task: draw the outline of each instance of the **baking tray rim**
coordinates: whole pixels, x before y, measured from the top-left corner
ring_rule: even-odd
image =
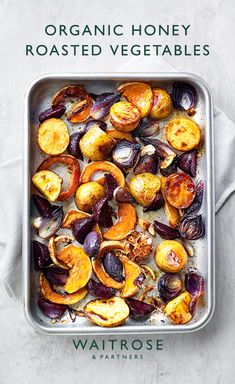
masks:
[[[23,163],[23,186],[22,247],[23,287],[24,312],[27,320],[32,328],[44,334],[63,335],[102,335],[147,334],[188,333],[200,330],[207,325],[213,315],[215,308],[215,243],[214,238],[215,234],[214,187],[214,148],[213,125],[213,104],[211,92],[206,82],[200,76],[187,72],[106,72],[90,73],[82,72],[80,73],[54,73],[42,75],[38,77],[31,83],[26,92],[24,103],[24,127],[23,131],[24,139],[23,152],[24,150]],[[33,316],[30,307],[30,260],[29,256],[30,233],[29,229],[30,225],[30,189],[29,166],[29,152],[30,100],[33,90],[42,82],[48,80],[58,80],[75,81],[94,80],[98,81],[102,80],[123,81],[134,80],[157,81],[171,81],[175,80],[188,81],[197,84],[203,92],[206,99],[207,109],[206,123],[207,127],[206,133],[207,143],[207,149],[206,153],[207,159],[206,165],[207,177],[210,181],[207,185],[208,202],[207,204],[208,226],[207,230],[208,236],[207,246],[208,254],[208,293],[207,312],[199,320],[194,323],[185,325],[167,325],[163,327],[158,325],[132,325],[114,328],[89,327],[83,326],[82,329],[71,327],[57,328],[52,326],[48,327],[38,323]]]

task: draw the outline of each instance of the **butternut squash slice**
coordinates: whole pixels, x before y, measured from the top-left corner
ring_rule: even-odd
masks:
[[[83,169],[83,170],[81,174],[80,181],[82,183],[86,183],[90,181],[91,181],[93,175],[98,172],[104,172],[111,173],[117,182],[119,186],[124,187],[125,185],[125,178],[123,174],[119,168],[117,166],[110,162],[106,161],[95,161],[90,163]]]
[[[129,232],[135,228],[137,221],[137,217],[135,208],[132,204],[126,203],[120,203],[118,206],[118,217],[119,221],[111,227],[103,235],[104,238],[108,240],[121,240],[125,238],[128,234]]]
[[[138,277],[142,274],[142,270],[140,266],[132,261],[127,257],[125,256],[121,256],[120,259],[122,262],[124,267],[125,275],[125,282],[124,287],[121,294],[121,297],[126,298],[133,296],[139,291],[140,287],[137,282]]]
[[[42,296],[52,303],[70,305],[74,304],[82,300],[87,294],[87,289],[84,287],[73,293],[69,294],[60,294],[55,291],[50,284],[43,274],[44,273],[41,273],[39,281],[40,285],[40,289]]]

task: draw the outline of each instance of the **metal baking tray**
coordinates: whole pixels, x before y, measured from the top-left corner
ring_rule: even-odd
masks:
[[[24,176],[23,207],[23,291],[26,317],[33,328],[46,334],[79,335],[95,334],[96,335],[173,333],[189,332],[201,329],[209,320],[213,314],[215,297],[214,276],[214,197],[213,144],[213,128],[212,97],[207,85],[202,79],[197,76],[186,73],[97,73],[95,74],[58,74],[42,76],[34,81],[27,92],[25,103],[24,148],[24,164],[23,168]],[[174,81],[185,81],[194,85],[198,93],[197,113],[194,117],[201,127],[204,134],[204,154],[200,160],[197,178],[205,181],[205,190],[203,203],[201,211],[204,217],[206,229],[206,237],[196,241],[194,245],[197,254],[196,258],[190,258],[190,262],[195,266],[205,279],[204,304],[197,309],[195,317],[186,325],[173,325],[165,318],[158,314],[152,317],[149,321],[138,323],[128,319],[124,325],[114,328],[103,328],[92,324],[79,316],[74,323],[65,319],[61,322],[52,322],[43,315],[37,307],[36,301],[38,294],[38,281],[30,253],[30,245],[32,237],[31,220],[33,214],[33,208],[31,204],[31,177],[41,160],[36,145],[35,135],[38,125],[38,114],[48,107],[50,98],[62,87],[69,84],[83,84],[88,91],[95,93],[109,92],[114,90],[118,84],[128,81],[147,81],[153,86],[163,87],[168,89]]]

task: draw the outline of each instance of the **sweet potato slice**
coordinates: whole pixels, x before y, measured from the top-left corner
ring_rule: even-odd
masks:
[[[188,118],[177,118],[168,122],[166,129],[166,138],[169,144],[174,148],[181,151],[188,151],[197,147],[201,140],[201,131],[199,126],[192,119]]]
[[[118,297],[114,297],[110,299],[99,299],[93,300],[87,303],[83,309],[84,312],[87,318],[91,320],[94,323],[100,326],[107,327],[112,327],[120,325],[124,322],[129,315],[129,307],[122,298]]]
[[[44,152],[49,155],[55,155],[62,154],[66,149],[69,143],[70,139],[69,131],[67,126],[63,120],[55,118],[51,118],[44,121],[39,127],[37,135],[37,139],[40,149]]]
[[[64,290],[69,293],[72,293],[84,287],[90,279],[92,271],[92,267],[91,262],[89,256],[85,253],[83,249],[73,245],[73,243],[59,250],[57,258],[65,264],[71,268],[69,272],[69,276],[67,281],[64,287]]]
[[[126,298],[133,296],[139,291],[140,287],[138,284],[138,277],[142,274],[142,270],[140,266],[132,261],[127,257],[125,256],[121,256],[121,260],[123,264],[125,272],[125,282],[124,287],[121,294],[121,297]]]
[[[181,216],[180,218],[179,210],[174,207],[171,205],[170,204],[166,198],[165,193],[165,187],[167,178],[162,176],[161,179],[161,191],[164,198],[165,202],[164,208],[167,219],[170,225],[175,228],[178,227],[180,220]]]
[[[137,217],[135,208],[132,204],[126,203],[120,203],[118,206],[118,222],[111,227],[110,226],[109,230],[104,233],[103,237],[108,240],[121,240],[125,238],[128,234],[129,232],[135,228],[137,220]]]
[[[87,289],[84,287],[73,293],[69,294],[60,294],[55,291],[42,273],[41,273],[39,281],[40,285],[40,291],[43,297],[45,298],[52,303],[70,305],[75,304],[83,299],[87,294]]]
[[[32,178],[32,181],[35,186],[46,198],[52,202],[56,201],[60,194],[61,190],[62,181],[63,181],[61,177],[60,177],[55,173],[51,171],[45,170],[37,172]]]
[[[85,212],[76,210],[70,210],[65,216],[61,227],[64,228],[70,229],[73,222],[81,218],[90,217],[91,215]],[[95,230],[102,238],[102,234],[98,224],[95,224],[93,228],[93,230]]]
[[[149,114],[153,104],[153,93],[151,87],[147,83],[137,82],[131,82],[127,83],[124,83],[119,86],[117,90],[118,92],[122,93],[123,96],[127,98],[127,100],[133,104],[140,110],[141,114],[141,118],[145,117]]]
[[[125,178],[123,174],[119,168],[117,166],[110,162],[106,161],[96,161],[88,164],[83,170],[81,174],[80,181],[82,183],[86,183],[90,181],[91,181],[93,175],[98,172],[104,172],[111,173],[117,182],[119,186],[124,187],[125,185]]]
[[[114,139],[120,140],[124,140],[125,139],[132,142],[136,142],[135,140],[130,133],[126,132],[124,132],[116,130],[109,130],[105,132]]]
[[[165,191],[165,196],[169,203],[174,207],[178,209],[184,209],[190,206],[195,198],[196,192],[196,187],[194,182],[190,176],[184,173],[174,173],[167,177],[165,188],[164,193]]]
[[[120,101],[114,104],[113,104],[111,108],[110,109],[110,121],[115,128],[121,131],[128,132],[132,131],[136,128],[140,121],[141,117],[141,115],[139,109],[133,104],[129,102],[125,101]]]

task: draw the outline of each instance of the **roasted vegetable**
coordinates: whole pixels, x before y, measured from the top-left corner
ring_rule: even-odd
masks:
[[[124,132],[113,129],[111,129],[107,131],[107,134],[113,138],[113,139],[118,140],[127,140],[131,142],[136,142],[136,141],[132,136],[132,134],[128,132]]]
[[[168,94],[166,90],[159,88],[154,88],[153,91],[153,104],[150,112],[150,116],[155,119],[159,120],[168,117],[171,113],[173,109],[172,102],[170,95]]]
[[[33,202],[39,213],[42,217],[46,217],[50,216],[50,215],[52,211],[52,207],[48,200],[47,200],[41,196],[37,194],[33,194],[32,198]]]
[[[115,290],[115,289],[107,287],[101,283],[96,281],[92,279],[90,279],[87,285],[87,287],[89,294],[98,298],[107,299],[108,299],[114,296],[116,291]]]
[[[70,305],[74,304],[80,301],[85,297],[87,293],[87,289],[85,287],[73,293],[69,294],[68,293],[62,294],[57,293],[52,287],[47,280],[43,274],[41,274],[40,277],[40,289],[42,296],[52,303]]]
[[[40,165],[38,169],[38,171],[43,171],[47,170],[51,167],[60,164],[62,164],[66,166],[68,171],[70,175],[68,186],[65,190],[61,191],[60,192],[58,197],[56,198],[60,201],[64,201],[68,199],[74,195],[78,187],[79,183],[80,171],[80,167],[78,161],[73,156],[64,154],[64,155],[51,156],[44,160]]]
[[[46,239],[52,236],[57,232],[61,225],[63,221],[64,214],[63,211],[63,207],[58,207],[54,210],[53,210],[50,216],[43,218],[40,224],[38,233],[40,237]]]
[[[58,106],[54,108],[50,108],[40,113],[38,118],[41,125],[45,120],[52,118],[58,118],[58,119],[65,113],[66,107],[63,105],[58,105]]]
[[[116,179],[109,173],[105,173],[104,176],[104,182],[103,184],[106,190],[108,198],[111,199],[112,199],[114,191],[118,186]]]
[[[100,236],[99,235],[96,231],[92,231],[85,237],[83,248],[86,253],[87,254],[91,257],[95,257],[94,258],[98,256],[101,240]]]
[[[80,185],[77,190],[76,193],[75,198],[75,202],[78,208],[79,209],[86,212],[91,212],[96,203],[104,196],[106,192],[104,187],[98,183],[94,181],[92,181]]]
[[[86,183],[90,181],[96,172],[104,172],[111,173],[113,177],[114,177],[118,184],[120,186],[124,187],[125,185],[125,179],[123,174],[119,168],[117,166],[110,162],[106,161],[95,161],[97,162],[92,162],[87,165],[83,170],[81,176],[81,183]]]
[[[164,193],[165,191],[165,196],[169,203],[174,207],[179,209],[183,209],[189,207],[192,203],[195,197],[196,193],[196,187],[194,182],[191,177],[184,173],[176,173],[172,174],[167,178]]]
[[[78,159],[82,159],[82,154],[79,145],[80,140],[84,134],[84,130],[80,130],[77,132],[73,133],[70,137],[70,141],[67,149],[68,149],[69,154]]]
[[[156,247],[155,254],[155,260],[158,267],[158,268],[164,272],[169,272],[174,273],[178,272],[184,267],[187,262],[187,253],[185,249],[181,243],[175,240],[164,240]]]
[[[94,226],[95,221],[94,221],[93,217],[88,217],[86,218],[81,218],[74,221],[71,225],[71,227],[73,235],[77,241],[81,244],[83,244],[86,237],[92,230]]]
[[[195,149],[192,150],[181,154],[178,158],[177,162],[177,166],[183,171],[188,174],[192,177],[195,177],[196,175],[197,161],[197,150]]]
[[[165,312],[166,314],[173,323],[178,324],[184,324],[188,322],[192,319],[192,316],[189,309],[191,298],[190,294],[188,292],[184,292],[172,300],[168,302],[165,308]]]
[[[52,266],[43,269],[43,271],[44,275],[50,284],[61,285],[65,285],[68,279],[69,275],[69,271],[64,269],[57,266],[52,265]]]
[[[166,126],[166,138],[169,144],[174,148],[181,151],[188,151],[194,148],[198,147],[201,140],[201,132],[200,128],[193,120],[189,118],[185,118],[181,117],[182,118],[177,118],[170,120]]]
[[[38,306],[43,314],[47,317],[51,319],[56,319],[61,318],[67,309],[68,308],[67,305],[58,304],[52,303],[48,301],[41,297],[41,298],[38,299]]]
[[[156,231],[159,235],[160,236],[164,239],[171,240],[173,240],[179,237],[179,231],[175,228],[171,227],[156,220],[154,220],[154,227]]]
[[[143,208],[143,212],[155,211],[163,207],[165,203],[164,200],[162,193],[160,192],[161,191],[157,192],[155,197],[151,204],[148,206]]]
[[[165,177],[161,177],[161,191],[164,198],[165,202],[164,208],[167,219],[170,225],[175,228],[176,226],[177,228],[180,221],[180,215],[178,209],[170,205],[170,204],[166,198],[165,193],[165,189],[167,178]]]
[[[160,164],[160,169],[164,169],[170,166],[176,156],[176,154],[169,145],[156,138],[152,139],[141,137],[141,140],[147,145],[152,145],[155,150],[155,154],[161,159]]]
[[[202,277],[198,273],[194,272],[190,272],[185,275],[185,286],[186,290],[190,293],[191,296],[197,296],[202,294],[204,287],[204,281]]]
[[[94,127],[98,127],[104,131],[106,131],[107,127],[107,125],[104,121],[100,120],[99,120],[91,119],[93,120],[90,120],[86,123],[85,128],[85,133],[89,131],[90,129]]]
[[[134,167],[138,159],[139,154],[140,150],[140,145],[137,143],[133,143],[124,139],[125,140],[120,140],[115,147],[112,152],[112,158],[114,163],[120,168],[124,170]]]
[[[116,142],[113,138],[108,135],[101,129],[96,125],[95,125],[82,137],[79,143],[80,148],[83,155],[89,159],[94,161],[99,160],[106,160],[111,152]]]
[[[172,97],[174,108],[184,111],[190,111],[190,109],[194,108],[196,104],[197,98],[197,92],[195,88],[190,84],[185,82],[175,82],[173,85]]]
[[[34,268],[37,270],[49,266],[52,262],[52,261],[50,257],[47,245],[40,242],[36,240],[33,240],[32,245],[32,250],[34,261]]]
[[[204,183],[205,182],[201,181],[196,185],[196,195],[193,201],[193,202],[184,212],[185,215],[191,215],[196,213],[200,210],[202,203],[203,199]]]
[[[66,214],[61,227],[63,228],[67,228],[71,229],[71,227],[72,223],[78,219],[90,217],[92,216],[87,213],[82,211],[72,210]],[[101,238],[102,236],[99,226],[95,223],[92,229],[98,233]]]
[[[108,201],[109,201],[109,197],[103,197],[96,203],[93,209],[93,217],[96,222],[101,226],[105,228],[108,228],[112,226],[113,224],[112,216],[113,214],[113,210],[111,206],[109,206]]]
[[[204,223],[202,219],[202,215],[185,215],[187,216],[183,216],[180,222],[179,227],[179,232],[181,237],[190,240],[195,240],[200,238],[204,236],[205,232],[205,227]]]
[[[137,164],[134,169],[134,173],[135,175],[143,173],[149,173],[156,174],[158,171],[158,163],[159,163],[158,159],[155,154],[151,155],[146,154],[146,155],[140,157],[140,158]]]
[[[119,203],[134,203],[135,201],[131,194],[130,193],[126,188],[122,187],[118,187],[114,190],[113,195],[115,200]]]
[[[37,172],[32,178],[32,181],[36,188],[48,199],[53,202],[58,199],[59,196],[61,191],[62,179],[58,175],[51,171],[45,170]]]
[[[129,232],[135,228],[137,220],[136,212],[135,208],[132,204],[126,203],[119,203],[118,206],[118,222],[111,226],[108,231],[106,231],[103,235],[104,238],[108,240],[121,240],[125,238]]]
[[[121,293],[121,297],[126,298],[134,296],[140,289],[141,288],[141,284],[145,279],[144,275],[142,274],[142,270],[140,266],[134,262],[132,261],[127,257],[123,255],[122,254],[121,259],[121,260],[123,264],[125,273],[125,281],[123,289]]]
[[[121,282],[125,280],[124,276],[123,275],[123,265],[119,258],[109,251],[103,257],[103,266],[106,273],[116,281]]]
[[[98,299],[88,302],[85,306],[83,310],[86,317],[90,319],[94,323],[100,326],[107,327],[112,327],[120,325],[124,322],[129,315],[129,307],[122,298],[116,297],[108,299]]]
[[[136,231],[132,231],[126,238],[124,244],[125,250],[127,253],[128,258],[133,261],[140,262],[146,259],[151,253],[153,249],[153,243],[152,239],[149,235]]]
[[[157,192],[160,190],[161,184],[159,177],[150,173],[146,172],[146,173],[139,174],[134,177],[130,180],[130,191],[132,195],[138,203],[145,207],[150,205],[153,201],[155,197]]]
[[[161,276],[158,281],[158,285],[159,295],[161,299],[165,302],[167,302],[175,298],[179,293],[182,287],[182,283],[180,278],[177,274],[171,273],[166,273]]]
[[[121,84],[118,88],[118,92],[122,93],[123,96],[127,98],[127,100],[137,107],[140,110],[141,114],[141,118],[146,117],[149,113],[152,107],[153,101],[153,93],[151,87],[147,83],[137,82],[128,82],[130,83],[125,83]]]
[[[108,114],[112,105],[120,100],[120,94],[118,93],[105,93],[96,96],[95,102],[92,107],[90,112],[90,116],[94,119],[100,119]]]
[[[130,317],[133,319],[137,321],[143,321],[147,320],[155,309],[156,308],[152,305],[137,299],[132,298],[128,298],[125,300],[129,307],[130,311]]]
[[[48,248],[50,256],[54,264],[58,267],[64,270],[68,270],[69,268],[64,262],[60,261],[57,259],[58,253],[57,244],[64,243],[67,245],[74,241],[74,238],[66,235],[60,235],[58,236],[54,236],[50,237],[48,245]]]
[[[146,117],[142,119],[141,120],[139,124],[136,129],[132,132],[132,136],[135,137],[149,137],[153,136],[159,132],[159,123],[154,119],[150,117]]]
[[[123,101],[120,101],[120,102],[113,104],[110,110],[110,121],[115,128],[121,131],[127,132],[132,131],[136,128],[140,121],[141,116],[138,108],[133,105],[132,103]]]
[[[41,150],[47,154],[52,155],[58,155],[63,153],[66,149],[69,143],[70,138],[69,135],[69,131],[67,125],[60,119],[52,118],[44,121],[39,127],[37,136],[38,144]]]

